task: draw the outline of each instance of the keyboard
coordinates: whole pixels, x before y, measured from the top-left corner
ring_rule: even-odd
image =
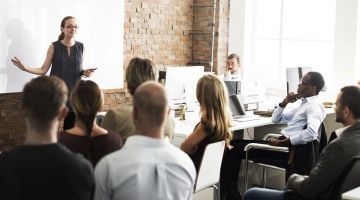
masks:
[[[260,116],[258,115],[236,115],[238,116],[233,116],[233,120],[235,121],[242,122],[255,120],[260,119]]]

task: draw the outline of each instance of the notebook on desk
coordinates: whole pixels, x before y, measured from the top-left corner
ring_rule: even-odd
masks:
[[[233,120],[241,122],[254,120],[259,119],[259,116],[257,115],[246,115],[245,109],[241,95],[232,95],[230,96],[229,97],[229,108],[233,115]]]

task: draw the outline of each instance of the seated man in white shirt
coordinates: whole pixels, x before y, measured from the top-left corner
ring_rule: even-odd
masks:
[[[290,151],[288,163],[292,166],[287,170],[286,179],[294,172],[305,175],[309,174],[312,167],[316,164],[317,156],[319,155],[311,155],[307,154],[314,151],[306,152],[305,147],[307,144],[309,148],[315,147],[314,141],[320,143],[319,130],[323,121],[326,116],[326,113],[321,101],[319,101],[318,95],[324,85],[324,80],[321,74],[317,72],[308,72],[302,79],[298,86],[297,94],[289,93],[283,101],[277,106],[272,115],[272,120],[274,123],[287,124],[287,127],[282,130],[281,133],[285,138],[280,140],[276,139],[270,139],[268,144],[276,146],[295,146],[295,148],[291,148]],[[301,98],[301,104],[297,107],[287,112],[285,110],[285,106],[296,101]],[[302,148],[304,149],[295,149],[298,147]]]
[[[96,167],[95,172],[96,187],[95,196],[96,200],[105,200],[109,199],[118,200],[130,200],[152,199],[157,200],[164,199],[190,200],[193,192],[193,186],[195,182],[196,172],[192,161],[186,153],[171,144],[168,138],[163,138],[164,131],[163,127],[165,118],[169,113],[169,109],[168,104],[163,86],[154,82],[146,82],[137,88],[134,95],[133,117],[135,126],[135,131],[127,140],[123,148],[103,158]]]
[[[262,199],[273,200],[292,199],[291,196],[297,196],[298,197],[293,199],[318,199],[322,200],[329,199],[339,199],[341,198],[332,196],[331,191],[334,189],[338,189],[339,186],[335,184],[337,179],[350,161],[353,156],[360,154],[360,100],[360,88],[356,86],[348,86],[341,89],[336,101],[336,105],[334,109],[336,114],[336,121],[341,123],[345,126],[336,132],[340,133],[338,138],[333,140],[324,150],[320,157],[319,161],[311,172],[309,176],[305,176],[297,174],[291,175],[287,183],[287,188],[293,190],[295,194],[290,193],[290,198],[284,190],[274,190],[262,188],[251,188],[244,196],[244,200],[251,200]]]
[[[227,63],[227,67],[226,71],[224,75],[224,80],[227,81],[239,81],[243,78],[241,78],[240,61],[240,57],[236,54],[233,53],[228,56]]]
[[[246,140],[240,139],[231,141],[231,145],[235,147],[227,153],[229,155],[224,155],[222,172],[221,185],[229,186],[229,188],[224,190],[232,196],[237,193],[236,188],[232,185],[237,185],[241,159],[245,159],[244,147],[249,143],[255,142],[260,143],[268,143],[275,146],[292,146],[291,149],[295,149],[294,146],[296,146],[296,153],[290,154],[279,152],[273,152],[258,150],[252,150],[248,157],[253,160],[266,163],[284,168],[287,168],[286,173],[286,180],[293,172],[305,175],[310,173],[311,169],[315,164],[314,160],[317,158],[317,155],[307,155],[308,152],[315,152],[316,144],[312,144],[318,142],[318,131],[326,115],[325,110],[322,104],[318,99],[318,95],[325,83],[321,74],[317,72],[310,72],[305,74],[298,86],[298,94],[290,93],[285,98],[274,111],[272,117],[272,122],[287,124],[287,127],[282,130],[283,139],[272,139],[268,141],[254,140]],[[290,103],[294,102],[301,99],[302,103],[297,107],[284,112],[284,108]],[[313,148],[314,151],[303,151],[305,146]]]

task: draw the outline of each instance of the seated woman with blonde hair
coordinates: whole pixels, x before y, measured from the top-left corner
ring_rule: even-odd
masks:
[[[217,77],[213,75],[204,75],[197,83],[196,93],[197,99],[200,105],[200,121],[195,128],[193,132],[183,142],[180,148],[190,156],[194,163],[195,167],[198,172],[201,159],[207,144],[223,140],[226,140],[226,145],[229,149],[232,136],[230,128],[231,124],[231,116],[228,105],[228,94],[223,82]]]
[[[102,157],[121,148],[123,145],[119,134],[112,132],[100,127],[96,123],[96,117],[97,113],[101,108],[103,104],[103,95],[99,87],[95,82],[88,80],[87,81],[79,80],[71,92],[70,101],[76,115],[75,126],[72,128],[59,133],[58,141],[75,153],[81,153],[86,158],[92,162],[94,167]]]

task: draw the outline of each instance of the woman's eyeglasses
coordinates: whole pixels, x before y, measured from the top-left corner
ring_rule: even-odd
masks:
[[[76,29],[79,29],[79,26],[77,25],[68,25],[64,27],[67,29],[74,29],[72,28]]]

